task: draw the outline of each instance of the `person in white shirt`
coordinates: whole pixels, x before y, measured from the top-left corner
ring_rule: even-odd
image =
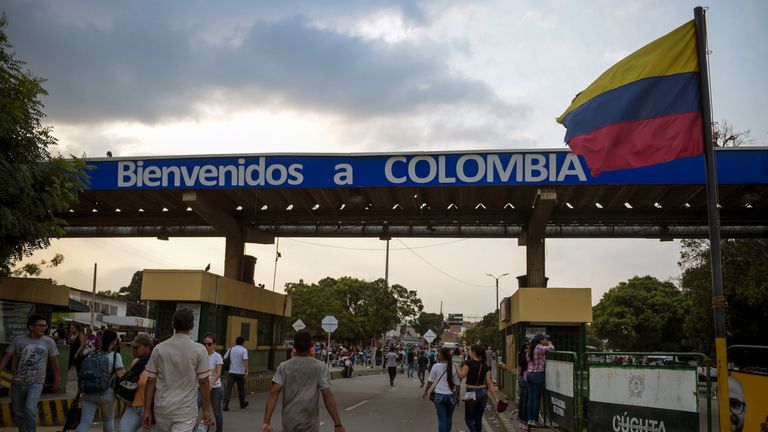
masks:
[[[223,391],[220,377],[222,372],[223,360],[222,355],[215,351],[215,336],[211,333],[207,333],[204,338],[203,343],[209,356],[209,367],[211,374],[209,379],[211,384],[211,391],[210,396],[216,428],[216,432],[223,432],[223,422],[222,403]],[[200,406],[201,400],[198,401]]]
[[[458,368],[452,363],[452,354],[450,348],[441,348],[439,352],[439,362],[434,365],[430,372],[427,384],[423,393],[422,397],[427,398],[430,391],[434,391],[435,395],[433,401],[436,409],[438,420],[438,428],[440,432],[450,432],[452,427],[452,417],[454,409],[457,404],[461,379],[458,372]],[[430,389],[435,382],[434,390]]]
[[[145,407],[143,421],[143,429],[152,429],[153,418],[157,419],[154,432],[192,432],[197,425],[198,408],[196,399],[198,385],[203,402],[203,407],[201,423],[207,426],[211,426],[210,377],[208,355],[204,347],[191,339],[190,335],[194,325],[194,316],[192,310],[187,308],[181,308],[174,313],[173,320],[175,335],[155,347],[145,368],[148,377],[145,392]]]
[[[243,345],[246,340],[241,336],[236,339],[236,345],[232,347],[225,354],[223,359],[230,359],[230,365],[227,377],[227,385],[224,393],[223,408],[224,411],[229,411],[229,402],[231,395],[233,385],[237,383],[238,391],[238,395],[241,409],[245,409],[249,404],[245,399],[245,379],[248,375],[248,351]]]

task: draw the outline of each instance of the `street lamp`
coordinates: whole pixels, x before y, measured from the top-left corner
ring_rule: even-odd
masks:
[[[500,319],[499,310],[499,295],[498,297],[499,280],[503,277],[509,275],[509,273],[505,273],[498,276],[495,276],[491,274],[486,274],[486,275],[495,279],[496,295],[496,309],[495,309],[497,316],[497,320]]]

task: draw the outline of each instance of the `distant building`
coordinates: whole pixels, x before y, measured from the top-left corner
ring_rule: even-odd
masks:
[[[104,315],[117,316],[126,316],[127,312],[127,302],[98,294],[95,295],[95,301],[92,292],[74,288],[70,288],[69,297],[71,299],[86,305],[90,308],[92,303],[94,303],[93,309],[95,313]]]

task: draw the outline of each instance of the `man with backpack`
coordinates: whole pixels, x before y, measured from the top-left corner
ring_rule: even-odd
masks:
[[[139,333],[130,344],[133,350],[134,358],[127,372],[117,383],[115,390],[116,396],[129,404],[126,409],[120,421],[119,432],[139,432],[142,428],[142,422],[144,411],[144,395],[147,379],[145,368],[151,354],[154,343],[152,338],[147,333]]]
[[[125,373],[121,355],[113,350],[117,342],[118,336],[114,330],[105,330],[102,334],[100,350],[91,354],[83,360],[78,376],[78,384],[81,400],[81,418],[76,432],[87,432],[93,421],[97,409],[99,409],[105,432],[112,432],[114,428],[114,394],[113,387],[116,377],[121,378]]]
[[[38,405],[45,381],[48,361],[53,369],[54,377],[52,392],[57,394],[60,389],[60,370],[58,358],[59,353],[55,342],[49,337],[45,336],[47,325],[45,318],[39,315],[31,315],[27,321],[28,335],[16,336],[8,346],[0,362],[0,371],[4,371],[14,353],[17,358],[17,366],[13,378],[11,390],[11,401],[19,431],[24,432],[34,432],[36,428]]]

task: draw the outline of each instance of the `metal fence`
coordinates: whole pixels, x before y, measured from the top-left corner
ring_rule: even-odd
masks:
[[[710,368],[704,355],[699,353],[659,352],[591,352],[580,355],[570,351],[554,351],[546,353],[545,386],[543,412],[546,425],[554,430],[573,431],[612,431],[616,430],[654,432],[664,430],[696,431],[700,430],[711,431],[713,426],[712,409],[712,379],[714,368]]]

